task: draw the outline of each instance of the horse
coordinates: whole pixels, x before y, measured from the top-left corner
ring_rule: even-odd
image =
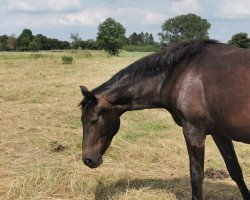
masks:
[[[211,135],[223,158],[231,178],[236,182],[244,200],[250,199],[250,194],[243,177],[242,171],[235,152],[232,140],[250,144],[250,50],[242,49],[227,45],[214,40],[208,40],[198,41],[197,40],[170,45],[164,49],[140,59],[117,73],[105,83],[90,91],[85,86],[79,86],[84,99],[80,103],[82,110],[83,135],[82,158],[84,164],[91,168],[97,168],[102,162],[102,156],[108,148],[113,138],[120,128],[120,116],[127,111],[158,108],[166,109],[172,116],[176,124],[182,127],[183,132],[189,156],[190,178],[193,200],[203,200],[204,160],[204,147],[206,136]]]

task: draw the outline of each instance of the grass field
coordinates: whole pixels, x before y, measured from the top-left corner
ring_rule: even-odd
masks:
[[[83,165],[81,157],[82,126],[80,120],[81,111],[78,105],[82,97],[78,85],[84,85],[91,89],[102,83],[119,70],[146,54],[142,53],[122,53],[120,57],[110,57],[102,52],[76,51],[59,52],[17,53],[0,53],[0,199],[66,199],[103,200],[108,199],[131,200],[178,199],[183,200],[190,199],[189,164],[185,143],[180,129],[173,121],[170,115],[165,110],[149,110],[129,112],[122,116],[121,128],[104,157],[104,162],[99,168],[92,170]],[[230,200],[242,199],[238,189],[233,181],[229,178],[222,180],[214,180],[206,178],[204,183],[205,199],[225,199]],[[224,162],[209,135],[206,144],[206,153],[205,168],[225,169]],[[236,149],[248,187],[250,188],[250,145],[236,143]],[[75,58],[72,65],[63,65],[61,58],[64,54]]]

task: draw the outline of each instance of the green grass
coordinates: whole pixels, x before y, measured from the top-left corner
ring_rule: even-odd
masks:
[[[61,59],[61,57],[65,56],[69,56],[74,58],[75,59],[95,58],[98,57],[108,57],[108,54],[103,51],[98,51],[78,50],[69,50],[67,51],[48,51],[28,52],[0,52],[0,60],[10,60],[29,59],[35,59],[33,60],[42,59]],[[126,56],[125,52],[121,54],[124,56]],[[139,54],[144,54],[142,53],[135,53],[136,55]],[[131,56],[129,55],[127,55],[127,56]]]
[[[119,133],[115,136],[111,145],[104,157],[104,162],[99,168],[92,170],[83,165],[81,158],[82,127],[80,119],[81,111],[78,105],[82,98],[78,85],[84,85],[90,89],[94,88],[110,78],[113,74],[149,53],[121,52],[119,57],[111,57],[102,51],[95,51],[73,50],[75,51],[27,52],[0,52],[0,169],[0,199],[72,199],[101,200],[105,199],[132,200],[143,199],[147,200],[162,199],[191,199],[190,192],[188,158],[185,142],[180,127],[175,125],[170,115],[164,110],[160,109],[137,111],[125,113],[121,118],[121,127]],[[229,178],[224,180],[213,180],[205,179],[204,187],[205,191],[205,199],[241,199],[240,193],[234,182]],[[205,167],[212,167],[218,169],[225,169],[225,165],[213,141],[208,137],[206,144],[206,154]],[[250,187],[250,145],[236,143],[236,148],[248,186]],[[71,56],[74,60],[73,65],[62,65],[61,56]]]
[[[146,120],[144,121],[139,121],[133,126],[130,129],[124,136],[124,138],[132,140],[137,140],[140,138],[155,138],[164,137],[164,135],[162,132],[165,130],[166,126],[162,121],[154,121]]]

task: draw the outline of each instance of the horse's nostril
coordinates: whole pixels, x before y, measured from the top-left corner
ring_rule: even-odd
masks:
[[[99,166],[102,162],[102,160],[100,157],[97,161],[87,158],[83,158],[83,160],[84,164],[91,168],[95,168]]]
[[[84,162],[85,165],[90,166],[94,163],[93,162],[91,159],[85,159]]]

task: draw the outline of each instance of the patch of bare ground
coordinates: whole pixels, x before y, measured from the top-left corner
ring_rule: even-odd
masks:
[[[206,169],[204,173],[205,177],[205,178],[212,179],[218,179],[222,180],[228,178],[229,176],[229,174],[224,170],[217,170],[211,167],[207,168],[209,169]]]

